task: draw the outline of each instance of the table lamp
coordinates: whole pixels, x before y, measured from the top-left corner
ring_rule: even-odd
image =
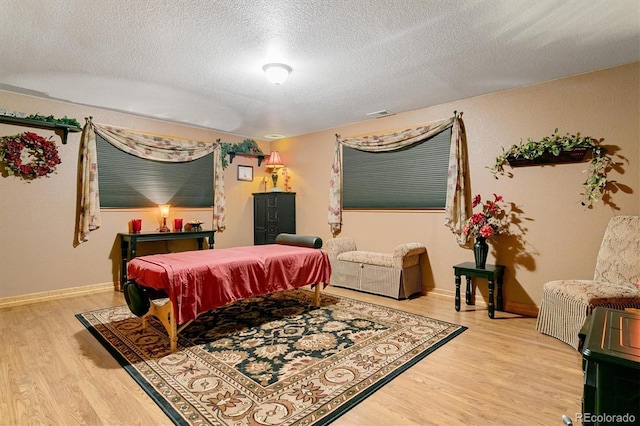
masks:
[[[159,230],[161,232],[170,232],[170,230],[167,226],[167,219],[169,215],[170,207],[171,206],[167,204],[163,204],[158,206],[160,211],[160,214],[163,220],[163,224]]]
[[[282,192],[282,189],[277,187],[278,174],[278,170],[284,167],[283,163],[278,152],[276,151],[272,151],[266,163],[266,168],[267,170],[271,169],[273,185],[273,188],[269,191],[274,192]]]

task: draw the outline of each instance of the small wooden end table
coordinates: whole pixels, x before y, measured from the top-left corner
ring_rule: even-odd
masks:
[[[488,314],[489,318],[493,319],[495,314],[495,310],[502,311],[503,307],[502,288],[504,271],[505,267],[501,265],[493,265],[487,264],[484,269],[476,268],[475,262],[466,262],[454,266],[455,282],[456,286],[455,303],[455,307],[456,311],[460,311],[460,293],[461,275],[466,276],[466,288],[465,301],[467,305],[472,304],[471,295],[471,290],[472,278],[476,277],[486,279],[488,283],[489,296],[488,297]],[[497,299],[496,304],[494,307],[494,283],[497,283]]]

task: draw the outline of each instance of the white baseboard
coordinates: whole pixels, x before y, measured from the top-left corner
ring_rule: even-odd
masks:
[[[441,289],[435,288],[426,288],[426,294],[432,294],[452,299],[455,299],[455,291]],[[476,295],[475,300],[475,305],[483,306],[487,306],[484,300],[481,296]],[[465,295],[463,290],[461,290],[461,298],[464,299]],[[464,300],[461,301],[464,303]]]
[[[537,317],[539,309],[537,306],[515,302],[504,301],[504,305],[503,307],[504,311],[529,317]],[[455,291],[439,289],[437,288],[429,288],[425,290],[425,294],[432,294],[452,299],[455,299]],[[487,304],[480,294],[475,296],[475,305],[487,306]],[[464,292],[461,288],[461,293],[462,303],[464,303]]]
[[[49,291],[10,297],[0,298],[0,309],[3,308],[23,305],[40,302],[71,297],[100,292],[113,291],[118,287],[112,282],[104,283],[71,288]]]
[[[23,305],[40,302],[100,292],[115,291],[118,287],[114,282],[104,283],[64,289],[30,294],[4,298],[0,298],[0,309],[3,308]],[[536,317],[538,313],[538,306],[508,301],[504,303],[504,311],[531,317]],[[435,288],[428,288],[423,292],[430,294],[441,296],[445,298],[454,299],[456,295],[454,291]],[[476,295],[475,304],[481,306],[486,306],[486,303],[481,296]],[[460,295],[464,298],[464,293]]]

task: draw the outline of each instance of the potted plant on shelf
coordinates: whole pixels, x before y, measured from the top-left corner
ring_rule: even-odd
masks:
[[[264,154],[258,145],[254,140],[250,139],[246,139],[242,142],[232,144],[224,142],[221,143],[222,149],[221,156],[222,154],[222,164],[223,168],[227,167],[229,163],[227,160],[227,154],[230,158],[231,163],[236,154],[245,155],[260,157],[264,158]],[[261,161],[260,159],[259,165]]]
[[[251,139],[246,139],[242,142],[233,144],[231,151],[237,154],[262,155],[263,153],[255,141]]]
[[[503,149],[503,153],[495,159],[494,165],[489,167],[495,178],[504,173],[504,165],[508,163],[513,167],[532,165],[548,164],[572,162],[578,162],[583,160],[588,150],[592,151],[592,156],[589,162],[588,176],[584,184],[585,190],[583,194],[582,205],[589,205],[599,200],[604,192],[607,182],[606,172],[611,168],[613,161],[607,154],[605,148],[599,145],[599,141],[587,136],[583,137],[578,133],[573,135],[568,133],[563,136],[559,136],[557,127],[552,135],[542,138],[539,142],[528,138],[526,143],[514,144],[508,150]]]

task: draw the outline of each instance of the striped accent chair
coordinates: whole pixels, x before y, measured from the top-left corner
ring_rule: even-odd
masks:
[[[562,280],[549,282],[544,285],[541,304],[536,326],[537,331],[554,337],[578,349],[579,341],[578,335],[587,318],[596,306],[608,307],[613,309],[640,308],[640,216],[615,216],[610,221],[605,232],[598,255],[593,280]]]

